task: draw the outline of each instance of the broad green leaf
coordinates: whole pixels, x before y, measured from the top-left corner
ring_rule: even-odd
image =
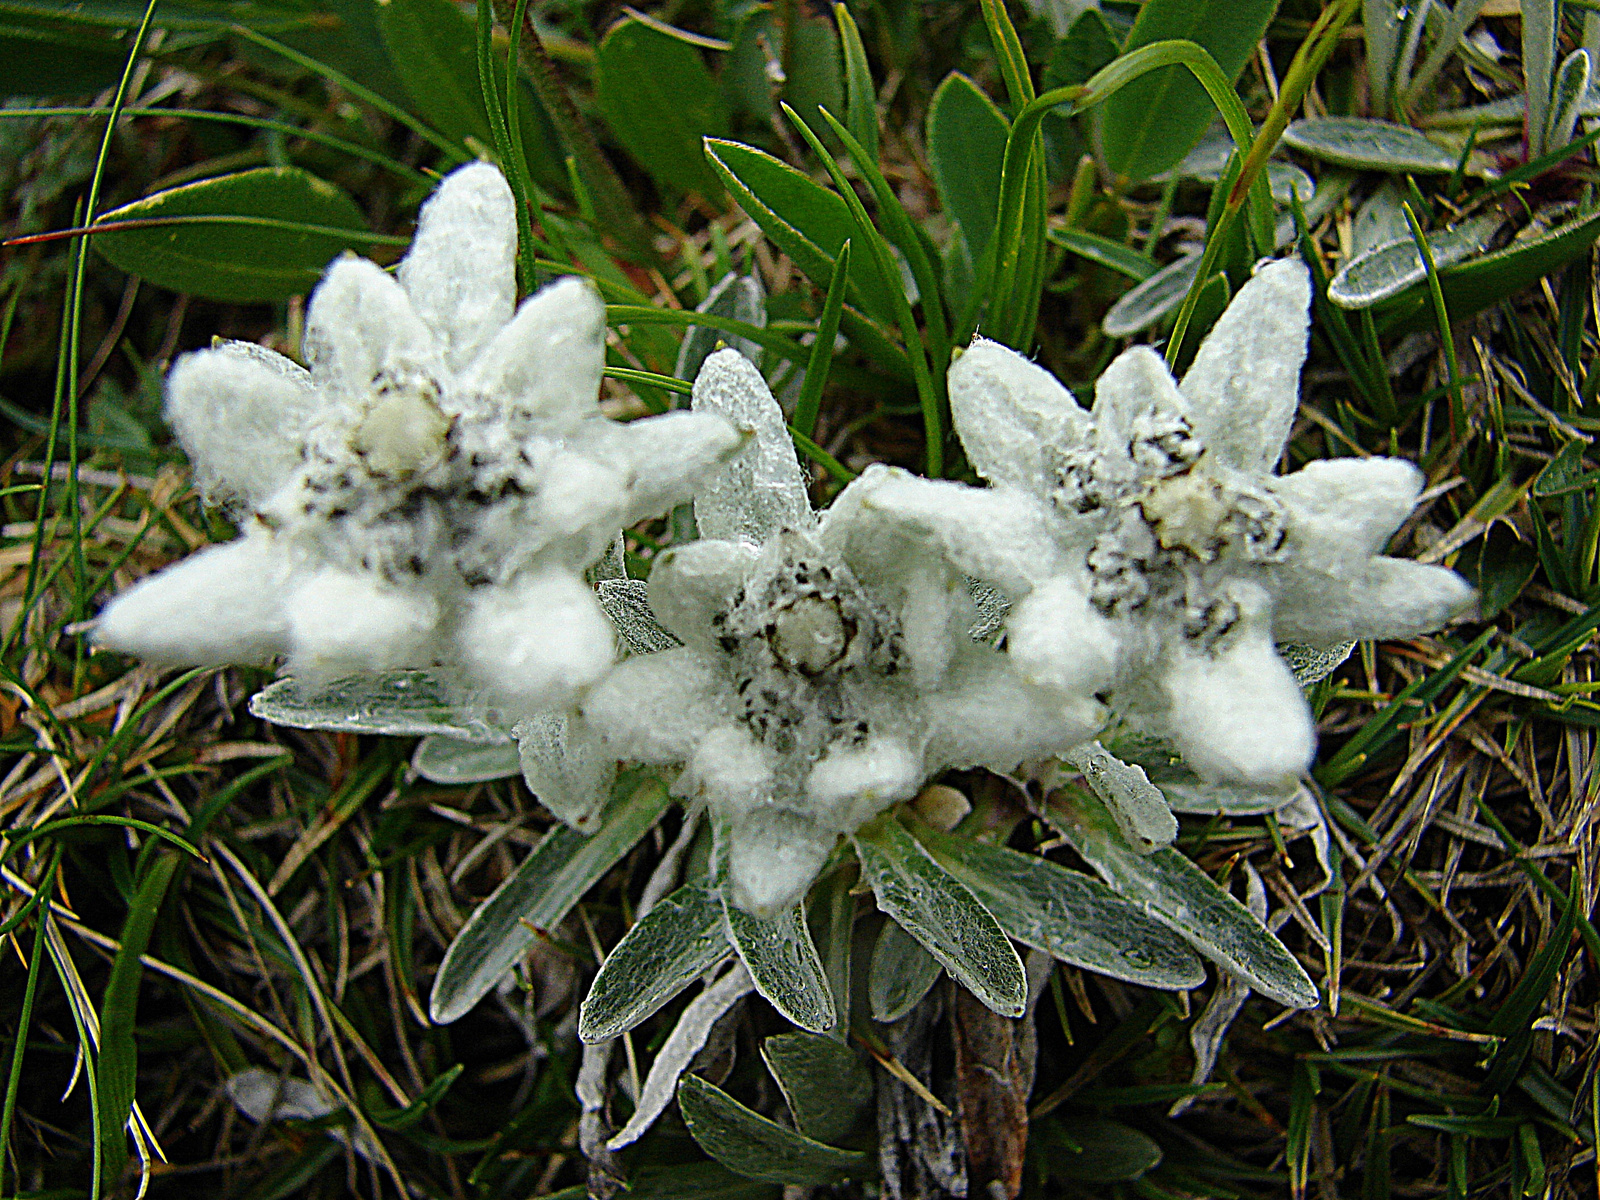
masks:
[[[841,197],[766,152],[736,142],[707,139],[706,155],[735,199],[775,245],[816,285],[826,289],[839,247],[857,231],[848,207]],[[850,291],[852,299],[881,320],[893,320],[894,307],[886,284],[865,247],[857,247],[850,264]]]
[[[1043,72],[1042,82],[1045,89],[1052,90],[1058,87],[1083,83],[1116,58],[1118,53],[1118,41],[1104,15],[1097,9],[1090,7],[1081,12],[1063,37],[1058,39]]]
[[[953,72],[940,84],[928,108],[926,141],[929,159],[940,200],[965,240],[969,261],[977,263],[992,237],[997,219],[1001,169],[1010,124],[998,108],[969,78]]]
[[[1122,274],[1137,283],[1146,280],[1157,272],[1157,265],[1146,256],[1121,243],[1084,230],[1074,229],[1048,230],[1047,235],[1051,241],[1075,254]]]
[[[761,1054],[786,1100],[798,1131],[820,1142],[833,1142],[844,1138],[867,1109],[873,1097],[873,1079],[854,1051],[837,1038],[793,1031],[767,1038],[762,1045]]]
[[[1085,1117],[1061,1117],[1047,1123],[1048,1169],[1056,1177],[1089,1183],[1108,1183],[1137,1180],[1161,1163],[1163,1153],[1159,1145],[1147,1135],[1120,1122]]]
[[[639,1024],[730,953],[720,900],[714,887],[697,881],[684,886],[661,900],[635,924],[606,957],[579,1011],[579,1037],[586,1042],[599,1042],[615,1037]]]
[[[840,863],[831,872],[826,870],[811,892],[808,902],[808,925],[819,954],[839,1019],[830,1034],[841,1041],[848,1030],[851,1002],[852,957],[856,902],[851,888],[858,877],[853,861],[841,856]]]
[[[375,6],[376,18],[385,48],[412,101],[413,110],[439,131],[460,142],[471,136],[487,146],[493,144],[479,79],[472,19],[449,0],[382,0]]]
[[[1213,121],[1217,113],[1204,88],[1185,67],[1175,65],[1154,70],[1128,83],[1105,101],[1096,114],[1102,154],[1113,173],[1136,182],[1169,169],[1182,159]],[[1193,41],[1209,51],[1226,77],[1236,79],[1263,35],[1277,5],[1277,0],[1146,0],[1122,49],[1124,54],[1156,42],[1177,39]]]
[[[141,959],[146,950],[160,908],[180,860],[177,855],[166,853],[156,856],[134,893],[102,1000],[100,1016],[100,1054],[95,1066],[99,1097],[99,1142],[106,1153],[104,1174],[115,1179],[126,1156],[125,1130],[134,1101],[137,1072],[137,1051],[135,1032],[139,987],[143,970]]]
[[[1002,1016],[1020,1016],[1025,1006],[1027,990],[1020,959],[1001,927],[967,887],[945,870],[889,813],[862,827],[853,836],[864,878],[872,887],[880,909],[918,940],[956,979],[984,1004]]]
[[[728,935],[759,991],[784,1017],[803,1029],[822,1034],[835,1026],[837,1018],[828,982],[800,905],[772,918],[757,917],[736,905],[724,890],[722,901]]]
[[[448,949],[436,976],[430,1002],[430,1016],[435,1023],[447,1024],[466,1014],[514,965],[543,930],[554,929],[584,894],[644,836],[670,804],[670,797],[658,780],[633,778],[631,789],[614,799],[597,832],[589,837],[560,824],[552,828],[516,870],[476,909]]]
[[[781,1200],[782,1190],[779,1185],[759,1182],[734,1174],[714,1160],[669,1165],[647,1164],[629,1172],[626,1200]],[[547,1200],[589,1200],[589,1189],[586,1183],[555,1193]]]
[[[1427,269],[1415,241],[1408,232],[1405,236],[1378,246],[1351,260],[1329,281],[1327,297],[1342,308],[1356,310],[1369,307],[1426,279]],[[1441,270],[1462,261],[1479,252],[1502,223],[1498,214],[1472,220],[1456,227],[1432,232],[1425,236],[1435,267]]]
[[[1039,857],[922,827],[916,834],[946,869],[970,888],[1012,939],[1085,969],[1147,987],[1177,990],[1198,986],[1204,979],[1203,966],[1183,940],[1104,884]]]
[[[265,167],[199,181],[166,190],[101,215],[96,225],[145,220],[163,223],[96,233],[91,244],[116,266],[158,286],[226,302],[278,301],[307,292],[317,283],[327,263],[343,251],[372,245],[363,216],[350,197],[337,187],[297,167]]]
[[[95,93],[116,84],[122,75],[128,54],[116,41],[99,34],[42,21],[31,21],[24,17],[0,23],[0,96],[61,97]]]
[[[706,167],[702,138],[723,136],[728,131],[728,115],[716,83],[703,62],[701,49],[656,23],[630,18],[613,27],[599,46],[596,59],[596,99],[608,125],[625,147],[656,179],[682,192],[697,192],[714,201],[721,192],[718,178]]]
[[[805,17],[804,6],[797,5],[793,50],[783,55],[788,71],[783,88],[783,98],[819,137],[826,136],[827,127],[818,110],[825,107],[831,114],[845,111],[845,81],[841,66],[841,51],[838,36],[832,22]],[[776,44],[783,46],[781,33]],[[781,30],[783,21],[774,23]]]
[[[871,1173],[870,1161],[865,1154],[829,1146],[772,1122],[697,1076],[685,1074],[678,1088],[679,1109],[692,1136],[705,1152],[730,1170],[751,1179],[789,1185],[825,1187],[852,1176],[859,1178]]]
[[[1320,1002],[1318,991],[1301,966],[1276,937],[1239,902],[1179,852],[1169,847],[1148,855],[1137,854],[1123,842],[1110,815],[1098,799],[1078,788],[1057,793],[1059,803],[1051,812],[1052,819],[1077,850],[1111,886],[1188,940],[1197,950],[1264,995],[1291,1008],[1315,1008]]]
[[[1395,172],[1450,173],[1455,169],[1459,155],[1410,128],[1382,121],[1342,117],[1319,117],[1293,121],[1282,135],[1284,143],[1316,159],[1347,167]]]
[[[1513,525],[1503,521],[1494,521],[1475,545],[1468,550],[1459,564],[1461,570],[1479,589],[1479,610],[1485,620],[1491,619],[1520,595],[1539,567],[1538,551],[1532,540],[1519,535]],[[1588,478],[1586,486],[1592,486],[1600,477],[1599,473]]]
[[[1127,843],[1142,853],[1148,853],[1161,846],[1170,845],[1176,836],[1178,825],[1164,796],[1151,784],[1142,767],[1124,762],[1109,752],[1096,740],[1074,750],[1066,759],[1083,774],[1086,782],[1107,807]]]
[[[1102,330],[1106,336],[1114,338],[1127,337],[1149,328],[1177,310],[1193,283],[1203,256],[1197,253],[1177,260],[1154,273],[1123,295],[1102,318]]]
[[[1462,262],[1439,272],[1439,281],[1451,318],[1461,319],[1485,309],[1558,272],[1563,266],[1586,253],[1600,236],[1600,208],[1554,228],[1541,230],[1531,227],[1510,244],[1494,252]],[[1419,285],[1385,303],[1379,326],[1387,331],[1433,326],[1434,319],[1425,285]]]
[[[924,997],[937,981],[942,971],[940,963],[913,937],[892,919],[886,919],[875,943],[868,974],[868,992],[869,1010],[874,1020],[886,1023],[900,1020]]]
[[[421,778],[443,785],[461,785],[487,781],[521,774],[520,754],[516,745],[508,743],[490,743],[463,740],[445,735],[429,735],[419,743],[412,759],[412,768]]]
[[[279,679],[249,700],[250,714],[273,723],[298,728],[402,736],[442,735],[463,741],[503,745],[509,740],[505,731],[486,719],[483,713],[457,706],[455,689],[448,682],[421,670],[399,670],[375,676],[354,676],[309,690],[292,676]]]

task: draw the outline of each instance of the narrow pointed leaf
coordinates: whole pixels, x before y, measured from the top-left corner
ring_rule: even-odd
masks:
[[[1197,986],[1205,979],[1202,964],[1181,938],[1102,883],[1039,857],[921,827],[916,836],[955,877],[969,887],[1012,939],[1085,969],[1147,987],[1178,990]]]
[[[876,95],[864,46],[857,26],[845,3],[835,3],[833,9],[838,29],[845,67],[846,123],[851,133],[872,158],[878,157],[878,116],[876,106]]]
[[[1051,815],[1058,828],[1111,886],[1188,940],[1198,951],[1273,1000],[1294,1008],[1314,1008],[1321,999],[1307,973],[1276,937],[1240,903],[1179,852],[1167,847],[1149,855],[1139,855],[1123,842],[1111,818],[1099,800],[1081,789],[1063,792]]]
[[[679,1108],[692,1135],[706,1153],[733,1172],[760,1181],[801,1186],[828,1186],[849,1177],[860,1177],[871,1173],[867,1155],[826,1145],[779,1125],[758,1114],[696,1075],[685,1075],[678,1087]]]
[[[613,1038],[641,1023],[731,951],[725,932],[721,901],[715,888],[703,883],[690,883],[667,896],[636,923],[606,957],[579,1012],[579,1038],[588,1043]]]
[[[706,157],[740,205],[770,239],[816,286],[827,287],[839,246],[857,232],[846,202],[837,194],[764,151],[735,142],[707,138]],[[895,312],[889,286],[868,253],[854,254],[849,279],[851,300],[880,320],[892,320]]]
[[[894,919],[886,919],[880,932],[869,964],[868,985],[869,1010],[874,1020],[887,1023],[899,1020],[910,1012],[937,982],[943,969],[937,960]]]
[[[1025,1008],[1027,989],[1020,959],[1001,927],[967,887],[945,870],[889,813],[858,830],[853,838],[866,880],[872,885],[879,907],[921,943],[954,977],[988,1007],[1004,1016],[1020,1016]]]
[[[613,802],[598,831],[590,837],[563,826],[554,827],[507,880],[474,912],[447,951],[437,974],[430,1001],[430,1016],[436,1023],[447,1024],[466,1014],[514,965],[542,930],[551,929],[562,920],[583,895],[644,836],[670,804],[670,797],[658,780],[647,778]]]
[[[728,935],[760,993],[787,1019],[803,1029],[821,1034],[836,1025],[836,1015],[830,988],[800,905],[773,918],[757,917],[734,904],[724,891],[722,899]]]
[[[420,741],[412,760],[412,769],[425,780],[445,785],[464,785],[517,775],[521,773],[521,759],[517,746],[509,743],[488,743],[465,741],[444,735],[432,735]]]

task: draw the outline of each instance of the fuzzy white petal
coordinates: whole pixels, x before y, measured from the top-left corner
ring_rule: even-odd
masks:
[[[190,457],[197,483],[207,500],[244,510],[255,508],[290,478],[302,459],[304,431],[322,403],[306,370],[285,357],[252,343],[232,341],[180,357],[168,377],[164,414]]]
[[[1309,767],[1315,744],[1311,714],[1301,689],[1262,628],[1239,629],[1221,654],[1179,647],[1166,657],[1165,689],[1169,703],[1168,730],[1187,764],[1202,777],[1246,782],[1269,788],[1286,787]]]
[[[811,769],[805,784],[807,797],[815,804],[818,823],[840,832],[850,832],[894,802],[913,797],[925,777],[920,757],[902,737],[874,736],[857,745],[837,745]]]
[[[1273,492],[1289,506],[1289,548],[1296,560],[1330,569],[1345,565],[1355,566],[1367,557],[1379,552],[1412,509],[1424,481],[1422,472],[1406,461],[1392,458],[1342,458],[1314,461],[1296,473],[1273,481]]]
[[[1020,762],[1060,756],[1093,737],[1105,721],[1105,710],[1096,701],[1062,696],[1025,682],[1004,655],[974,646],[956,659],[941,690],[925,698],[929,736],[926,761],[930,769],[983,766],[1003,773],[1014,769]]]
[[[486,163],[472,163],[451,173],[422,207],[413,244],[398,268],[398,278],[420,317],[432,328],[444,347],[446,360],[452,371],[464,367],[511,317],[515,298],[515,259],[517,236],[514,195],[500,170]]]
[[[1088,416],[1070,392],[1046,370],[998,342],[977,338],[949,369],[949,388],[952,417],[970,462],[981,476],[998,486],[1003,485],[1039,492],[1050,486],[1044,453],[1050,446],[1069,447],[1080,443],[1088,434]]]
[[[695,487],[742,447],[747,439],[725,419],[715,413],[680,411],[616,425],[609,438],[611,454],[630,467],[631,484],[621,499],[625,502],[616,524],[625,527],[662,513],[692,498]]]
[[[836,834],[820,829],[798,815],[782,810],[766,808],[751,812],[729,830],[727,869],[733,899],[740,907],[758,916],[769,917],[789,909],[803,897],[836,842]]]
[[[824,515],[819,540],[842,557],[865,579],[888,581],[899,575],[906,552],[904,541],[911,538],[936,551],[963,572],[1019,595],[1059,569],[1060,553],[1040,503],[1025,493],[1007,488],[978,489],[954,482],[918,478],[901,469],[874,464],[842,491]]]
[[[377,381],[391,379],[413,386],[423,380],[437,380],[445,368],[438,339],[415,311],[400,284],[372,262],[348,254],[332,263],[308,305],[304,347],[314,383],[333,402],[358,415],[373,400]]]
[[[569,426],[596,411],[604,359],[605,307],[595,286],[577,277],[566,277],[551,283],[523,302],[513,317],[484,348],[466,375],[466,387],[493,398],[505,410]]]
[[[704,539],[666,550],[657,558],[649,579],[650,606],[661,624],[683,642],[708,647],[715,644],[714,614],[730,605],[754,567],[759,554],[749,543]]]
[[[1287,259],[1260,266],[1231,302],[1202,343],[1180,389],[1189,401],[1197,433],[1212,454],[1236,469],[1269,472],[1282,452],[1298,407],[1299,375],[1306,354],[1311,293],[1308,270],[1298,259]]]
[[[904,572],[903,597],[899,612],[903,647],[911,662],[913,679],[919,687],[932,688],[940,684],[955,652],[968,640],[967,634],[976,621],[976,611],[966,579],[941,562],[924,556],[907,564]]]
[[[617,665],[583,700],[582,713],[619,758],[654,764],[682,762],[713,727],[725,719],[719,699],[720,678],[715,660],[693,647],[685,646],[629,659]]]
[[[440,611],[436,599],[426,592],[396,589],[371,575],[324,568],[297,583],[284,600],[291,624],[290,666],[296,675],[313,681],[404,667],[427,667],[434,655]]]
[[[1472,610],[1477,593],[1463,578],[1446,568],[1383,557],[1369,559],[1359,570],[1337,576],[1298,572],[1282,585],[1272,625],[1275,638],[1322,647],[1355,640],[1408,638],[1438,629],[1452,619]]]
[[[1115,625],[1095,611],[1074,581],[1063,576],[1053,579],[1014,606],[1007,621],[1007,653],[1024,679],[1067,696],[1088,698],[1110,685],[1116,668],[1119,644]]]
[[[684,774],[675,787],[676,793],[690,798],[706,800],[717,813],[727,815],[744,814],[770,801],[774,781],[771,759],[767,750],[743,725],[722,724],[706,733],[686,761]]]
[[[815,525],[805,482],[782,412],[757,368],[735,350],[727,349],[707,357],[693,385],[692,403],[694,411],[719,414],[750,439],[696,495],[695,514],[701,537],[745,541],[759,546],[784,529],[807,530]]]
[[[291,571],[280,546],[268,536],[258,535],[205,549],[141,582],[108,603],[96,622],[93,637],[98,647],[137,656],[161,665],[216,666],[235,663],[262,664],[288,649],[288,624],[282,596]]]
[[[600,738],[582,719],[557,713],[543,713],[518,722],[513,728],[525,780],[534,796],[560,819],[579,830],[592,831],[598,824],[599,813],[606,800],[616,773],[616,760],[606,752]]]
[[[583,691],[603,676],[614,660],[614,634],[592,590],[575,574],[553,569],[522,578],[506,588],[484,589],[485,594],[472,602],[456,638],[460,654],[469,672],[507,706],[522,712],[570,707]]]
[[[1111,460],[1126,459],[1137,424],[1153,418],[1190,418],[1190,408],[1160,356],[1148,347],[1140,345],[1129,348],[1113,360],[1097,382],[1093,412],[1098,449]]]

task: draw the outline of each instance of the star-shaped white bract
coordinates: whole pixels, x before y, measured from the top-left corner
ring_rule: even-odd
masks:
[[[409,667],[438,669],[510,715],[569,706],[614,661],[613,632],[582,574],[624,527],[688,499],[690,486],[739,446],[739,436],[720,416],[683,412],[624,424],[607,420],[597,408],[606,333],[604,307],[591,284],[572,278],[557,281],[515,307],[515,199],[498,169],[475,163],[449,175],[422,210],[414,243],[395,276],[354,255],[335,261],[311,299],[304,341],[309,370],[257,346],[235,342],[183,356],[168,378],[167,412],[207,497],[227,506],[241,525],[237,541],[201,552],[145,581],[107,605],[94,632],[99,645],[174,666],[255,663],[283,656],[291,672],[310,681]]]
[[[1120,716],[1173,743],[1194,770],[1209,778],[1279,788],[1307,769],[1315,747],[1311,713],[1275,642],[1324,647],[1359,639],[1407,637],[1437,628],[1472,605],[1474,591],[1450,570],[1384,557],[1382,547],[1415,505],[1423,475],[1404,460],[1381,458],[1325,460],[1283,477],[1273,474],[1296,412],[1310,297],[1307,271],[1297,260],[1261,266],[1213,328],[1180,386],[1148,347],[1129,348],[1101,376],[1088,412],[1048,372],[1001,345],[979,339],[950,369],[953,418],[973,467],[993,486],[982,491],[912,480],[882,501],[904,519],[916,521],[958,567],[998,586],[1015,600],[1007,624],[1007,652],[1028,678],[1065,696],[1104,694]]]
[[[706,804],[727,831],[727,869],[735,901],[757,914],[780,912],[802,896],[841,833],[850,832],[946,767],[984,766],[1000,770],[1063,752],[1088,737],[1104,717],[1091,699],[1064,704],[1022,680],[1002,653],[967,636],[974,619],[970,590],[961,575],[874,505],[875,494],[902,473],[875,466],[848,487],[818,521],[780,411],[756,368],[731,349],[708,358],[694,385],[694,409],[721,413],[752,438],[695,502],[701,540],[664,552],[653,567],[648,592],[655,617],[684,644],[622,662],[584,699],[582,714],[620,759],[684,766],[676,790]]]

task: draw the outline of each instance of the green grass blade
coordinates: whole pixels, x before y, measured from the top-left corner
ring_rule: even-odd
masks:
[[[876,106],[876,93],[859,30],[847,6],[841,2],[835,2],[833,10],[838,28],[845,69],[846,105],[846,124],[851,134],[873,161],[878,157],[878,116]]]
[[[847,239],[840,247],[829,284],[801,390],[794,412],[793,427],[809,439],[814,432],[822,395],[832,361],[850,262],[851,241]]]
[[[139,986],[143,973],[141,958],[149,942],[155,921],[180,859],[168,854],[158,855],[137,889],[124,924],[101,1007],[101,1050],[95,1069],[100,1097],[96,1134],[101,1146],[102,1175],[109,1184],[120,1171],[127,1152],[124,1136],[135,1094],[137,1049],[134,1035]]]

